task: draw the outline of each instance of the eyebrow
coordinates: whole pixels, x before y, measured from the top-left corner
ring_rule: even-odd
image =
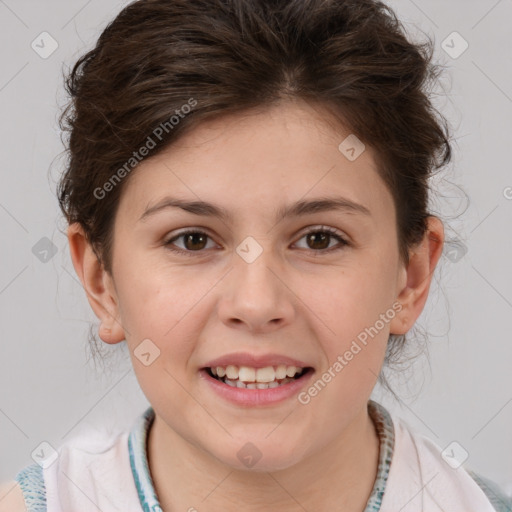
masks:
[[[371,211],[363,205],[342,197],[323,197],[310,200],[302,200],[287,206],[279,208],[276,212],[276,218],[278,222],[287,217],[302,216],[319,212],[334,211],[341,211],[353,214],[363,214],[371,217]],[[212,216],[227,221],[233,221],[233,214],[224,208],[208,202],[202,201],[191,201],[169,197],[165,197],[153,206],[146,209],[139,219],[139,221],[144,221],[149,217],[158,212],[171,208],[179,208],[190,213],[200,216]]]

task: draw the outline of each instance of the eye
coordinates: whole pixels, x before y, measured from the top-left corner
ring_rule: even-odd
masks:
[[[208,234],[203,231],[197,230],[189,230],[172,237],[163,243],[170,250],[181,254],[185,254],[188,256],[192,256],[194,252],[201,252],[201,250],[206,248],[206,241],[210,238]],[[177,248],[173,247],[175,240],[183,239],[184,244],[184,248]]]
[[[339,233],[336,229],[325,226],[320,226],[308,230],[301,238],[306,238],[306,242],[308,245],[307,249],[316,252],[329,252],[340,249],[346,246],[350,245]],[[338,246],[328,247],[333,238],[339,242]]]

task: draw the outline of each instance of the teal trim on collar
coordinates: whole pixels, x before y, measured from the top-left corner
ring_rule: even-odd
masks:
[[[128,445],[131,468],[139,498],[140,503],[144,512],[163,512],[156,496],[152,479],[149,470],[147,454],[147,435],[155,417],[155,413],[152,407],[148,407],[142,416],[139,417],[128,438]]]
[[[163,512],[156,495],[152,479],[149,470],[147,454],[147,436],[155,417],[154,410],[150,407],[138,419],[128,438],[130,463],[141,506],[144,512]],[[374,424],[379,440],[379,460],[377,474],[373,489],[364,512],[379,512],[388,477],[393,452],[395,435],[392,420],[388,412],[382,405],[370,400],[368,404],[368,412]]]
[[[387,483],[394,449],[395,439],[394,426],[389,412],[380,404],[372,400],[368,401],[368,412],[374,424],[380,444],[379,451],[379,459],[376,479],[369,499],[365,508],[364,512],[376,512],[380,511],[383,498]]]
[[[17,473],[14,480],[17,481],[21,489],[27,510],[27,512],[46,512],[47,510],[46,492],[42,467],[36,463],[27,466]]]
[[[468,469],[468,473],[475,481],[483,491],[497,512],[512,512],[512,496],[507,496],[498,485],[494,482],[476,473],[472,470]]]

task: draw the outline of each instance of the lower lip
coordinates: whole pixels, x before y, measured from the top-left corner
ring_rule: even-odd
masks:
[[[314,372],[311,368],[305,374],[299,378],[274,388],[260,389],[236,388],[222,382],[210,376],[206,369],[200,369],[200,377],[219,395],[225,399],[238,405],[253,406],[260,406],[274,404],[285,400],[295,396],[304,388],[311,378]]]

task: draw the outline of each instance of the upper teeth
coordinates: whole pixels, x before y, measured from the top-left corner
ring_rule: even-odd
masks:
[[[221,378],[225,376],[230,380],[234,380],[238,379],[244,382],[255,382],[266,383],[287,378],[288,377],[293,377],[298,373],[302,372],[303,368],[292,366],[280,365],[274,368],[273,366],[269,366],[262,368],[253,368],[253,367],[229,365],[225,367],[219,366],[210,368],[213,374]]]

